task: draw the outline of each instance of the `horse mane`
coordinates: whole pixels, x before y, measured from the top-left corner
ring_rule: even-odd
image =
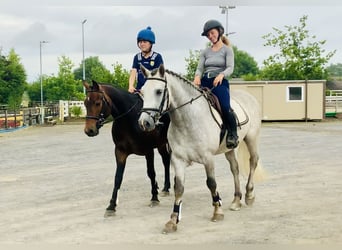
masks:
[[[181,75],[170,70],[166,69],[165,71],[167,71],[165,72],[181,80],[185,83],[189,85],[193,88],[196,89],[196,90],[201,92],[201,89],[190,81],[190,80],[187,79]]]
[[[111,102],[115,105],[118,105],[118,103],[123,103],[126,105],[133,105],[131,104],[137,102],[137,100],[142,98],[138,95],[133,95],[124,89],[117,86],[115,86],[109,83],[99,82],[97,82],[100,91],[101,91],[110,98]],[[94,90],[92,85],[90,89]],[[113,99],[113,95],[117,97]]]

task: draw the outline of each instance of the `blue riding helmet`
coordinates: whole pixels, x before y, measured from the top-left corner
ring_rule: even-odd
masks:
[[[152,31],[150,26],[147,27],[147,28],[140,31],[137,36],[137,42],[144,40],[144,41],[148,41],[152,44],[156,43],[155,42],[155,35],[153,31]]]

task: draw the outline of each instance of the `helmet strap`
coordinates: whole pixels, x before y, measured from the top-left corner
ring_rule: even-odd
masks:
[[[214,44],[218,43],[221,38],[221,37],[220,33],[216,41],[217,42],[212,43]]]

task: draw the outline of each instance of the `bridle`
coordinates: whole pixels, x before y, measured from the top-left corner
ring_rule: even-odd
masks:
[[[104,125],[105,121],[104,112],[103,113],[104,107],[105,104],[106,106],[111,108],[111,106],[105,97],[104,93],[103,91],[95,90],[87,90],[87,93],[93,92],[97,93],[101,93],[102,94],[102,98],[101,100],[103,105],[102,106],[100,114],[97,116],[86,115],[86,119],[91,119],[96,120],[96,128],[99,129]]]
[[[156,125],[160,124],[159,119],[164,115],[168,113],[170,113],[187,105],[192,103],[194,101],[205,95],[204,91],[201,91],[201,94],[194,98],[192,98],[188,101],[182,104],[177,107],[171,109],[170,107],[169,100],[169,94],[167,86],[167,80],[165,79],[153,77],[149,77],[145,79],[147,80],[156,80],[161,81],[165,83],[164,88],[162,100],[158,109],[154,108],[142,108],[141,111],[142,113],[146,113],[152,118]],[[165,104],[165,102],[167,102],[167,106],[165,110],[163,112],[163,108]],[[151,113],[155,111],[154,115]]]
[[[147,80],[146,81],[150,80],[154,80],[161,81],[165,83],[164,86],[163,96],[161,102],[159,106],[159,108],[143,108],[141,109],[141,113],[146,113],[154,120],[155,124],[160,124],[159,119],[164,115],[169,112],[169,94],[167,86],[167,80],[165,79],[153,77],[149,77],[145,79]],[[166,102],[167,102],[167,106],[164,112],[163,109],[163,108]],[[154,115],[152,114],[154,111]]]
[[[91,92],[100,93],[102,94],[102,108],[100,114],[97,116],[92,116],[88,115],[87,114],[86,119],[92,119],[97,121],[96,124],[96,128],[99,129],[104,125],[106,119],[103,110],[104,110],[104,106],[107,105],[108,109],[109,107],[111,112],[113,110],[113,106],[111,102],[110,102],[106,99],[104,91],[98,90],[87,90],[87,93]],[[113,117],[113,120],[117,120],[125,116],[132,111],[139,102],[139,99],[134,105],[125,112],[115,117]]]

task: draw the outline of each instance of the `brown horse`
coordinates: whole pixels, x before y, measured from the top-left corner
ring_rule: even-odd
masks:
[[[99,131],[107,117],[111,115],[113,117],[112,132],[112,136],[115,147],[116,171],[114,181],[114,187],[110,203],[106,210],[105,217],[115,215],[117,203],[118,193],[121,185],[126,164],[127,157],[131,154],[141,155],[145,156],[147,165],[147,174],[151,181],[151,191],[152,195],[151,202],[151,206],[159,204],[158,193],[158,187],[154,165],[154,148],[157,148],[162,158],[165,173],[163,193],[168,194],[170,186],[170,155],[167,148],[167,131],[169,123],[169,116],[164,116],[162,124],[158,129],[151,132],[145,132],[141,130],[138,124],[138,120],[143,101],[138,94],[132,94],[126,91],[107,84],[100,84],[94,81],[92,87],[86,82],[83,83],[87,92],[86,98],[84,102],[87,112],[84,132],[90,137],[98,135]]]

